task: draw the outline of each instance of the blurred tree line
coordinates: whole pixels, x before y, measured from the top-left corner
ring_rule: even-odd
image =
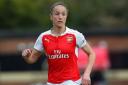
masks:
[[[87,28],[96,29],[93,27],[108,28],[113,28],[128,27],[128,0],[61,0],[62,1],[64,1],[67,5],[69,9],[69,14],[67,24],[71,27]],[[36,28],[37,31],[39,27],[40,28],[47,28],[51,27],[51,23],[49,17],[49,9],[51,4],[57,1],[60,1],[60,0],[0,0],[0,29],[11,30],[19,30],[17,29],[23,30],[27,28],[28,30],[32,30]]]

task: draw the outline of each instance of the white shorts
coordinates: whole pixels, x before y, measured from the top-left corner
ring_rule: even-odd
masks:
[[[80,85],[81,83],[81,79],[80,79],[76,81],[68,80],[63,82],[59,84],[55,84],[47,82],[47,85]]]

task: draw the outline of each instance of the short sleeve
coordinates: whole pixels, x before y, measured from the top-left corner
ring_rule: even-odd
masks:
[[[42,34],[40,35],[39,36],[36,41],[34,46],[34,50],[35,49],[41,52],[43,51],[43,44],[42,39],[43,35]]]
[[[76,43],[79,48],[81,48],[86,45],[87,42],[83,34],[77,31],[76,31],[75,35],[76,33]]]

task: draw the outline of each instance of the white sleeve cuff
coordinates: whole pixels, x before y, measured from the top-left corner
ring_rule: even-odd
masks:
[[[87,42],[85,40],[84,43],[79,47],[81,48],[85,46]]]

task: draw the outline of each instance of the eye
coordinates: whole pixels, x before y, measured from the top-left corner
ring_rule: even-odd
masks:
[[[56,11],[52,13],[54,14],[52,15],[59,15],[60,13]]]
[[[58,12],[53,13],[56,15],[57,15],[61,14]]]
[[[59,15],[66,16],[67,15],[66,12],[61,12],[56,11],[52,13],[54,14],[52,15]]]
[[[61,14],[64,16],[66,16],[66,13],[64,12]]]

